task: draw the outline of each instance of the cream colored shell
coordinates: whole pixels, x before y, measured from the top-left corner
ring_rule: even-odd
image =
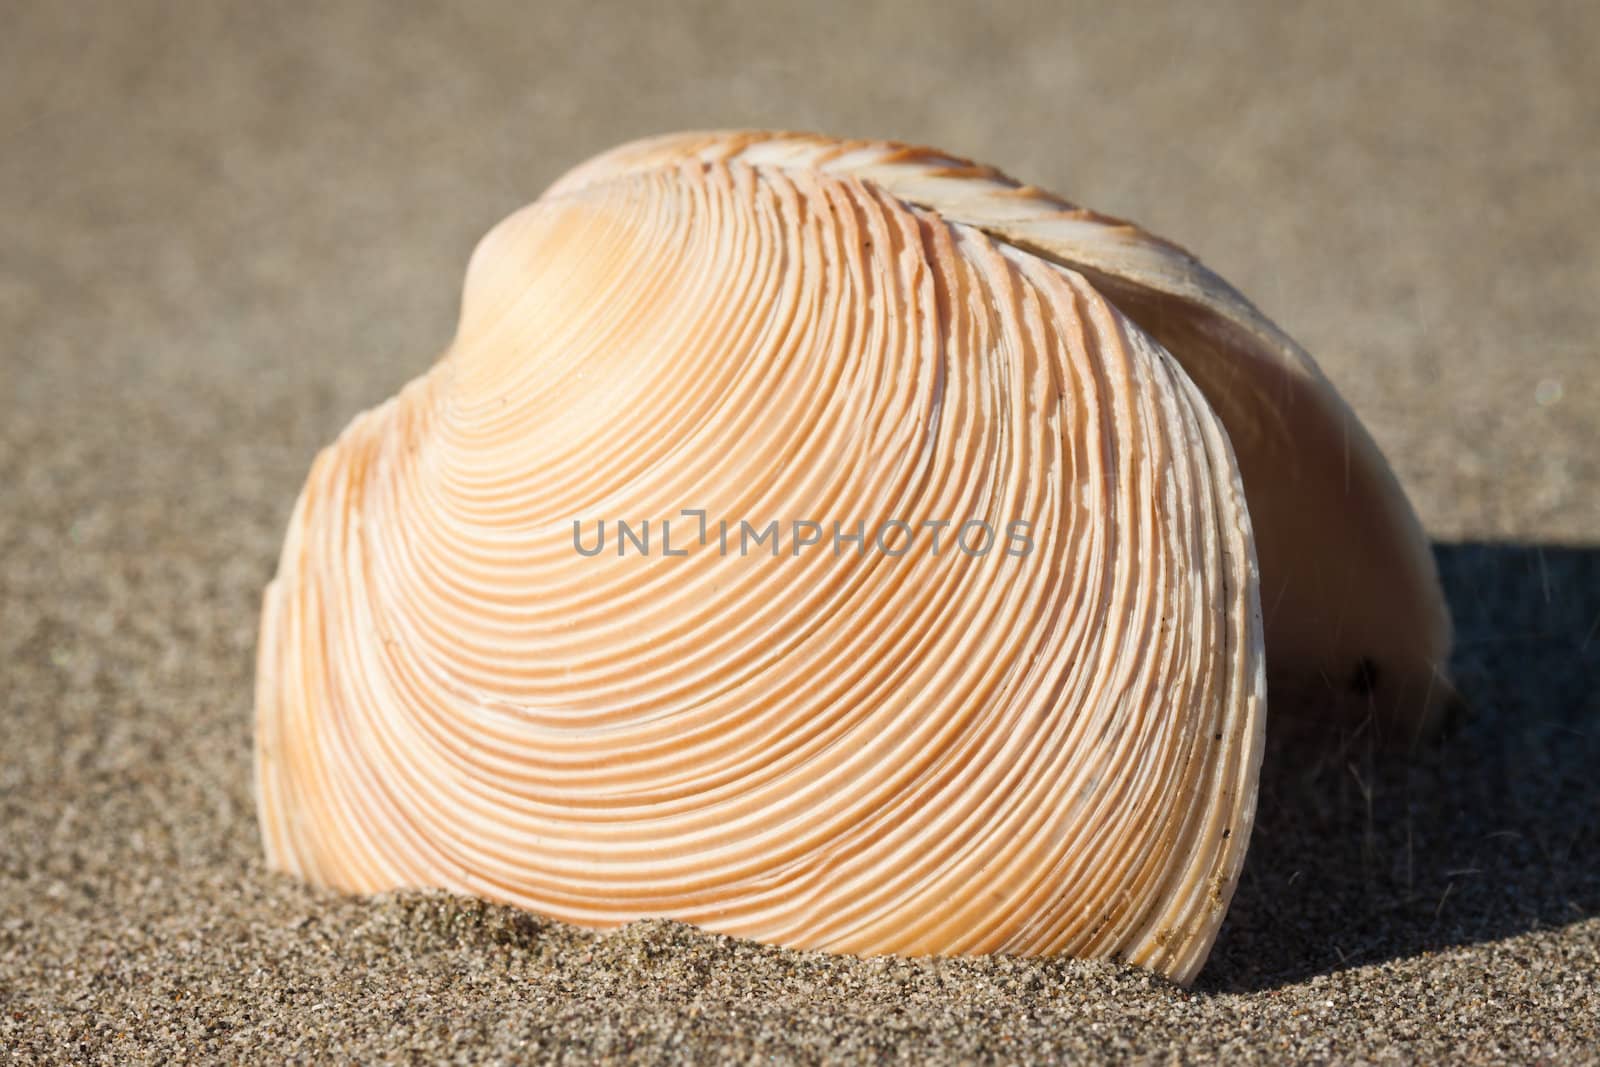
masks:
[[[1279,478],[1258,429],[1237,458],[1229,434],[1272,425],[1261,404],[1219,402],[1206,381],[1271,392],[1289,375],[1326,432],[1357,432],[1354,486],[1382,504],[1366,554],[1417,586],[1413,616],[1430,620],[1438,590],[1409,511],[1375,449],[1304,354],[1266,355],[1205,324],[1218,317],[1282,338],[1237,296],[1173,247],[929,150],[774,134],[702,134],[629,145],[579,168],[487,236],[471,260],[457,338],[432,371],[356,421],[315,461],[264,603],[257,696],[257,782],[265,847],[274,866],[348,891],[431,885],[505,901],[596,928],[659,915],[786,946],[858,953],[1055,953],[1118,957],[1188,982],[1204,962],[1235,886],[1251,830],[1265,710],[1263,636],[1248,469]],[[1031,552],[837,550],[829,527],[976,520],[1031,530]],[[815,521],[826,533],[820,548],[741,554],[693,539],[683,508],[754,525]],[[1449,630],[1386,646],[1378,617],[1351,627],[1408,684],[1442,660]],[[1200,362],[1174,355],[1109,298],[1130,292],[1211,338]],[[654,522],[656,551],[580,555],[573,525]],[[1345,635],[1284,646],[1306,664],[1349,654]],[[1326,596],[1285,567],[1285,595],[1326,611]],[[1304,493],[1318,444],[1285,493]],[[1263,502],[1278,533],[1295,507]],[[661,552],[660,520],[672,520],[675,554]]]

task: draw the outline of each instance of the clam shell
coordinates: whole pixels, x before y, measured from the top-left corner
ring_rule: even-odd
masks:
[[[1283,457],[1280,437],[1316,451],[1336,432],[1351,446],[1346,499],[1377,510],[1343,520],[1373,535],[1345,576],[1395,564],[1417,578],[1412,618],[1428,618],[1431,565],[1415,556],[1416,523],[1375,448],[1304,354],[1189,257],[1151,237],[933,151],[793,135],[689,134],[626,146],[580,167],[484,238],[469,264],[459,331],[444,358],[392,400],[358,417],[314,463],[264,601],[257,687],[257,787],[264,844],[273,866],[348,891],[431,885],[515,904],[595,928],[658,915],[780,945],[864,954],[1056,953],[1124,959],[1187,983],[1203,964],[1232,894],[1250,835],[1266,708],[1258,537],[1282,569],[1266,575],[1297,610],[1345,611],[1358,638],[1378,640],[1393,620],[1361,621],[1264,542],[1301,529],[1284,497],[1317,499],[1327,457]],[[1373,648],[1398,678],[1442,658],[1435,635]],[[720,522],[778,527],[777,551],[723,549]],[[1349,653],[1343,638],[1284,645],[1310,665]],[[995,537],[981,554],[959,539],[975,520]],[[654,551],[615,535],[653,521]],[[587,554],[601,521],[616,540]],[[799,522],[816,525],[820,543],[800,545]],[[944,521],[945,552],[928,542]]]

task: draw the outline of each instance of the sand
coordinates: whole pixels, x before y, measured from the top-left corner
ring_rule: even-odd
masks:
[[[1279,6],[1020,5],[933,10],[894,0],[865,14],[844,3],[644,13],[571,4],[438,7],[355,3],[279,14],[240,5],[4,5],[0,50],[0,1060],[23,1062],[519,1061],[1042,1062],[1058,1059],[1600,1063],[1600,448],[1600,74],[1600,7],[1347,4],[1320,17]],[[1315,353],[1387,450],[1435,540],[1461,635],[1455,665],[1470,711],[1451,736],[1411,756],[1378,754],[1359,736],[1292,742],[1275,728],[1249,864],[1213,957],[1193,991],[1108,964],[1065,961],[864,961],[785,953],[654,921],[600,937],[508,910],[421,892],[358,900],[304,887],[263,867],[250,792],[251,689],[257,603],[310,458],[349,418],[425,368],[451,335],[461,274],[476,237],[573,163],[629,136],[739,123],[897,136],[976,156],[1182,241],[1231,278]]]

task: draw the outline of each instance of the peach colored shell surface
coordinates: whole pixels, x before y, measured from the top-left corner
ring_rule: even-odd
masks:
[[[265,847],[273,866],[348,891],[427,885],[478,895],[596,928],[657,915],[784,946],[864,954],[1062,953],[1123,959],[1187,983],[1204,963],[1232,895],[1250,838],[1265,718],[1266,669],[1341,678],[1361,664],[1371,710],[1399,731],[1424,731],[1445,695],[1449,626],[1421,529],[1376,447],[1308,357],[1234,291],[1176,246],[934,150],[789,133],[683,134],[627,145],[580,166],[484,238],[468,268],[458,335],[431,371],[352,423],[312,466],[263,606],[256,703],[257,792]],[[745,529],[777,531],[750,550]]]

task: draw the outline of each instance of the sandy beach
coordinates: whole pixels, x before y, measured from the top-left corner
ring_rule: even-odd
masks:
[[[938,7],[893,0],[864,11],[843,3],[610,11],[579,3],[421,8],[358,2],[281,12],[245,5],[4,5],[0,70],[0,1063],[314,1062],[1600,1062],[1600,164],[1600,7],[1575,3],[1480,7],[1441,1],[1292,11],[1280,4]],[[425,892],[342,898],[266,869],[251,788],[252,686],[259,601],[310,460],[350,419],[426,369],[451,338],[467,256],[487,228],[592,153],[651,132],[766,125],[932,143],[1139,223],[1194,250],[1310,349],[1388,454],[1433,539],[1458,633],[1453,667],[1467,710],[1443,738],[1412,753],[1379,752],[1363,734],[1270,731],[1256,832],[1233,908],[1193,989],[1107,963],[1064,960],[865,960],[786,952],[654,920],[601,936],[511,909]]]

